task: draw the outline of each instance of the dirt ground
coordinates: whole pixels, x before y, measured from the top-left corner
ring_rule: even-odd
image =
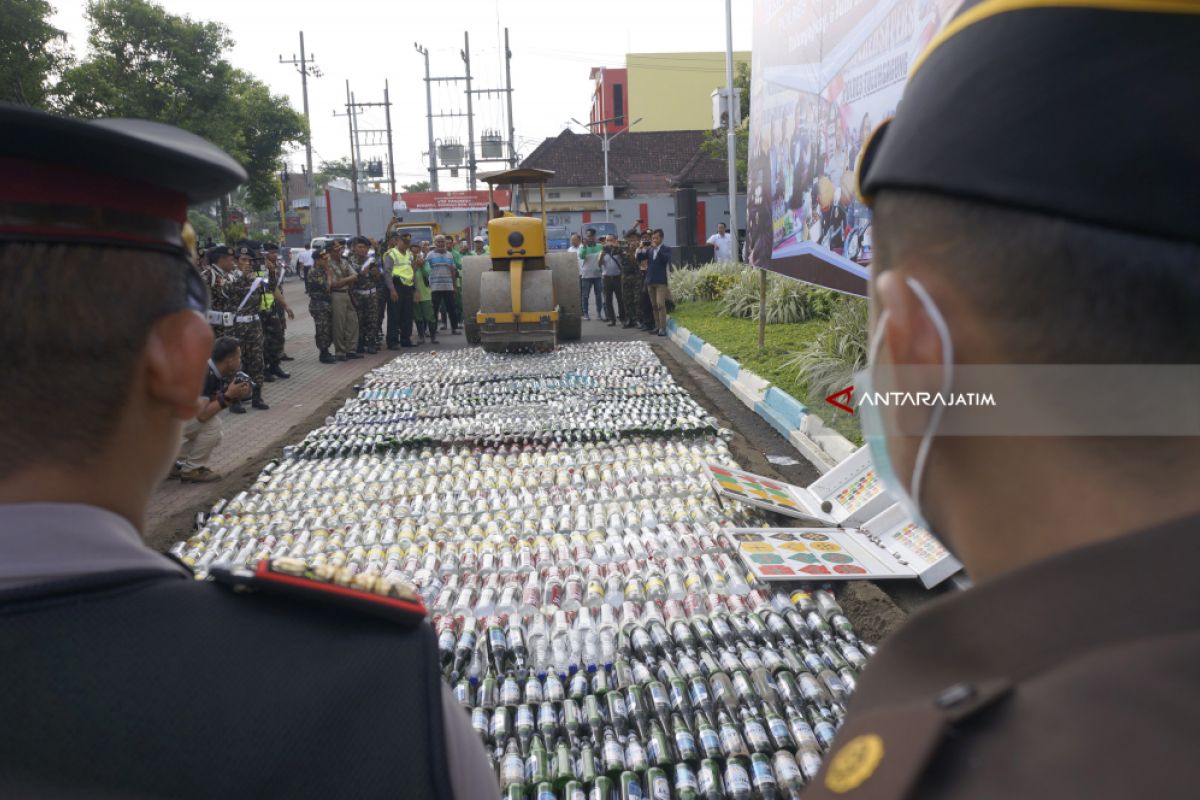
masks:
[[[738,463],[747,470],[801,485],[811,483],[819,474],[811,464],[802,460],[798,465],[776,466],[767,460],[768,455],[798,456],[789,443],[715,379],[672,345],[655,343],[651,346],[676,380],[685,389],[733,435],[727,443]],[[284,445],[298,442],[309,431],[323,424],[326,417],[334,413],[352,393],[353,385],[347,385],[345,389],[311,414],[302,422],[284,431],[268,449],[244,468],[211,485],[195,507],[171,516],[147,532],[147,544],[163,552],[176,541],[189,535],[196,513],[207,510],[222,497],[230,497],[251,485],[264,465],[278,457]],[[893,581],[878,585],[863,581],[846,581],[834,586],[840,603],[862,638],[872,643],[880,641],[901,624],[910,612],[938,594],[925,591],[914,581]],[[788,522],[780,517],[778,523],[785,526]]]

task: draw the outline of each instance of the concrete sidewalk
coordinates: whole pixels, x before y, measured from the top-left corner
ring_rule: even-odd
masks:
[[[239,415],[226,411],[221,413],[224,436],[208,467],[227,478],[236,475],[259,460],[292,428],[305,422],[316,411],[335,399],[347,395],[354,384],[367,372],[396,354],[385,350],[374,356],[330,365],[319,363],[314,338],[314,328],[301,283],[295,279],[285,282],[285,294],[297,317],[288,323],[284,350],[296,360],[280,365],[292,376],[286,380],[279,379],[263,386],[263,397],[270,407],[268,411],[255,411],[247,406],[247,413]],[[184,484],[177,480],[163,482],[152,498],[146,525],[149,538],[157,538],[156,534],[167,521],[181,512],[203,510],[215,484]]]

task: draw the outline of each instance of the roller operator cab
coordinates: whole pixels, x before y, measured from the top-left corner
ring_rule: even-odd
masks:
[[[581,331],[580,299],[577,258],[573,253],[548,252],[544,207],[544,185],[554,172],[532,169],[516,169],[481,176],[489,186],[489,201],[496,185],[510,184],[519,188],[525,203],[525,215],[502,215],[492,201],[488,203],[492,217],[488,223],[490,250],[489,256],[468,256],[463,258],[463,306],[465,331],[469,342],[494,352],[551,350],[562,340],[579,338]],[[529,191],[536,186],[543,201],[540,216],[529,215]]]

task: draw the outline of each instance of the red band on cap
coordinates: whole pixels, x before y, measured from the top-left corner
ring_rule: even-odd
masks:
[[[0,157],[0,172],[6,177],[0,184],[0,202],[99,208],[169,221],[181,225],[186,220],[187,202],[184,194],[94,171]]]

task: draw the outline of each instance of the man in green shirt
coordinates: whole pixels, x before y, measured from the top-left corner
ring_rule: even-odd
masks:
[[[426,340],[426,333],[431,344],[437,344],[436,331],[436,318],[434,314],[432,302],[432,295],[428,282],[430,269],[423,256],[418,253],[413,258],[414,281],[415,289],[413,317],[415,321],[418,335],[418,344],[423,344]]]

